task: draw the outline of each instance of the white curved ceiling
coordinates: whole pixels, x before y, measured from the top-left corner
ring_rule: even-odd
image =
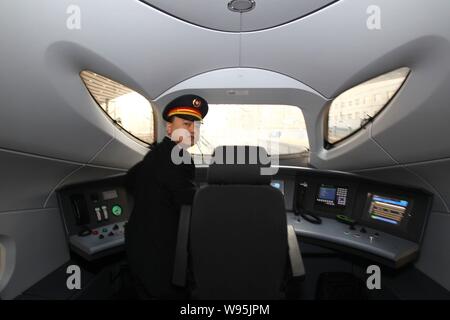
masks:
[[[342,0],[306,17],[278,27],[256,32],[235,33],[210,30],[175,18],[139,1],[78,0],[43,0],[39,3],[19,0],[13,5],[0,4],[0,17],[4,27],[0,31],[3,43],[0,65],[0,79],[3,106],[0,110],[0,144],[3,148],[84,163],[93,162],[118,144],[141,150],[115,128],[93,102],[79,76],[81,70],[92,70],[124,85],[153,100],[164,96],[170,89],[187,80],[211,71],[229,68],[246,68],[267,70],[290,77],[308,86],[326,98],[332,98],[355,84],[402,66],[409,66],[413,70],[407,85],[394,102],[376,121],[370,134],[363,132],[334,150],[324,151],[320,142],[311,146],[311,162],[318,166],[331,166],[341,169],[356,166],[346,161],[348,155],[360,155],[359,166],[384,166],[402,162],[422,161],[450,156],[450,148],[428,142],[447,135],[449,126],[442,125],[434,130],[411,130],[411,123],[416,127],[426,112],[436,115],[442,123],[447,117],[449,69],[442,67],[450,64],[450,24],[447,18],[449,2],[438,0],[425,4],[420,0]],[[78,31],[66,28],[67,8],[75,3],[81,11],[81,27]],[[381,8],[381,30],[367,29],[367,8],[374,5]],[[130,157],[108,157],[109,165],[128,167]],[[421,142],[421,148],[413,149],[405,147],[405,137],[412,137]],[[323,122],[321,118],[310,119],[310,126],[315,129]],[[316,113],[313,106],[303,113]],[[318,130],[316,140],[321,141],[322,133]],[[284,96],[273,96],[282,102]],[[404,139],[389,139],[393,136]]]
[[[291,21],[301,18],[337,1],[337,0],[263,0],[255,0],[256,5],[253,10],[242,14],[230,11],[228,7],[229,0],[165,0],[140,0],[151,6],[187,22],[207,28],[212,29],[232,32],[261,30],[284,24]]]

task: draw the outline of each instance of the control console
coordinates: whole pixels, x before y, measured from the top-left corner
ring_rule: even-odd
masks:
[[[306,168],[280,172],[288,177],[287,173],[294,171],[296,175],[290,175],[290,179],[294,180],[293,195],[288,192],[284,195],[288,197],[286,208],[293,212],[288,212],[288,223],[293,225],[300,239],[364,256],[394,268],[398,268],[414,260],[418,256],[425,228],[432,203],[432,194],[416,187],[396,185],[382,181],[371,179],[358,175],[335,171],[318,170]]]
[[[132,206],[131,204],[132,200],[127,193],[124,186],[124,175],[108,177],[106,179],[66,186],[58,191],[58,195],[70,247],[75,252],[79,255],[88,260],[92,260],[123,250],[123,246],[125,237],[125,228]]]
[[[418,256],[419,250],[419,244],[412,241],[397,237],[382,231],[363,226],[348,225],[329,218],[322,218],[322,222],[320,225],[311,223],[294,215],[293,213],[289,213],[287,217],[289,224],[293,225],[294,229],[301,239],[306,239],[310,242],[345,251],[376,261],[392,268],[399,268],[412,261]]]
[[[87,229],[89,233],[78,235],[78,234],[70,236],[69,239],[70,244],[83,252],[88,254],[93,255],[99,252],[119,246],[124,244],[124,229],[126,222],[113,223],[115,224],[104,225],[101,227],[91,229]]]

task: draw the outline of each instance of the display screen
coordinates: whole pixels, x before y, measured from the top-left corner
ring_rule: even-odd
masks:
[[[370,203],[369,210],[369,214],[370,218],[375,220],[380,221],[394,225],[398,225],[402,222],[405,217],[407,209],[409,202],[403,199],[396,199],[391,197],[387,197],[369,193]]]
[[[109,200],[118,198],[118,195],[116,190],[110,190],[102,192],[102,194],[103,200]]]
[[[336,188],[326,187],[321,187],[319,193],[319,198],[321,199],[334,201],[336,194]]]
[[[347,202],[347,198],[348,188],[339,186],[327,185],[320,185],[316,199],[316,204],[324,205],[330,207],[345,207]]]
[[[273,187],[280,190],[284,195],[284,181],[280,180],[272,180],[271,185]]]

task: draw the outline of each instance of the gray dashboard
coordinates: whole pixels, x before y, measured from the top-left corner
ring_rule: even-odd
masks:
[[[321,246],[348,253],[383,264],[392,268],[399,268],[414,260],[419,254],[423,233],[431,206],[432,195],[426,191],[406,186],[394,185],[348,173],[296,167],[280,167],[277,174],[272,178],[272,186],[279,189],[284,195],[288,225],[293,225],[300,241],[316,243]],[[62,214],[66,225],[67,239],[73,251],[88,260],[93,260],[123,248],[125,225],[132,210],[132,199],[125,189],[123,175],[64,187],[58,192]],[[197,168],[196,179],[200,186],[205,184],[207,168]],[[311,215],[322,222],[318,224],[310,221]],[[119,215],[112,213],[118,206],[122,209]]]
[[[419,252],[419,244],[389,234],[378,230],[366,227],[355,227],[353,230],[348,226],[330,218],[323,218],[321,224],[313,224],[305,220],[298,217],[292,213],[287,213],[288,224],[295,226],[293,227],[300,239],[305,238],[310,239],[314,243],[350,252],[381,263],[393,268],[399,268],[412,261],[416,258]]]

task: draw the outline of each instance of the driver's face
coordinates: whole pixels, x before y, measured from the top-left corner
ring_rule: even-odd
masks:
[[[187,120],[174,116],[174,117],[171,123],[167,123],[167,127],[166,127],[168,135],[176,142],[180,142],[184,145],[189,147],[195,145],[198,141],[199,138],[201,121],[193,121]],[[181,137],[184,139],[180,140],[180,138]]]

